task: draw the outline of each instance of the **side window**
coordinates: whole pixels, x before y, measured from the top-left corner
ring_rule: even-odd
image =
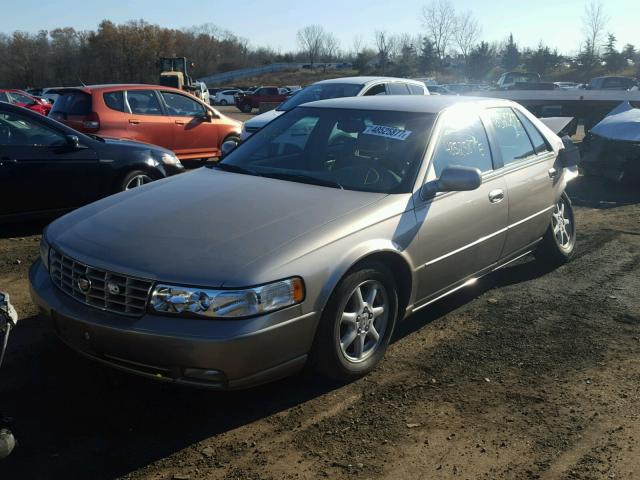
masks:
[[[205,111],[204,107],[196,101],[183,95],[170,92],[160,92],[163,98],[167,107],[169,115],[182,116],[200,116],[204,115]]]
[[[522,124],[511,108],[492,108],[487,110],[487,114],[491,121],[496,135],[497,146],[501,151],[503,162],[505,166],[526,158],[536,153],[532,144]]]
[[[279,95],[280,93],[278,88],[269,88],[264,90],[266,90],[266,95]]]
[[[4,102],[9,103],[9,99],[6,92],[0,92],[0,102]]]
[[[407,84],[408,87],[410,91],[411,95],[424,95],[424,88],[418,85],[412,84]]]
[[[372,87],[368,90],[365,92],[363,96],[386,95],[386,91],[385,86],[384,84],[380,84]]]
[[[10,92],[10,94],[9,94],[14,100],[16,102],[27,105],[32,105],[36,102],[33,99],[25,95],[18,92]]]
[[[12,113],[0,113],[0,146],[5,146],[9,145],[16,146],[43,147],[49,147],[62,146],[66,144],[66,140],[64,135],[28,117]]]
[[[483,173],[493,169],[491,153],[486,132],[480,119],[476,114],[465,119],[461,119],[459,115],[455,115],[455,121],[445,118],[445,123],[432,157],[429,174],[430,179],[438,178],[446,167],[461,166],[477,168]]]
[[[123,91],[117,91],[113,92],[107,92],[103,94],[103,98],[106,105],[109,108],[117,111],[124,112],[126,111],[124,104],[124,98]]]
[[[515,110],[518,117],[524,126],[533,144],[535,152],[539,154],[551,151],[551,149],[542,135],[529,119],[521,112],[517,110]]]
[[[390,83],[386,86],[388,86],[388,90],[390,95],[407,95],[410,93],[405,83]]]
[[[130,109],[133,114],[148,115],[162,115],[162,111],[159,103],[154,91],[152,90],[132,90],[127,92],[127,98]]]

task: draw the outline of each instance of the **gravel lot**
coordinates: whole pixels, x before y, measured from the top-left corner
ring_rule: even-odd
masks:
[[[105,478],[150,479],[311,479],[315,478],[410,479],[534,479],[635,479],[640,473],[640,192],[579,178],[571,187],[578,225],[578,256],[571,263],[553,271],[542,270],[529,259],[484,278],[472,288],[457,293],[401,323],[383,365],[368,377],[347,385],[333,384],[305,373],[252,391],[223,393],[173,387],[122,374],[87,361],[64,347],[55,337],[49,322],[37,316],[28,296],[27,269],[38,254],[40,224],[5,227],[0,232],[0,289],[9,291],[21,317],[0,376],[0,413],[9,417],[20,446],[0,467],[0,479]]]

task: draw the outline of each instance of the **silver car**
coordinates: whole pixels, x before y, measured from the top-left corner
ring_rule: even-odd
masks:
[[[156,379],[217,388],[244,388],[291,374],[307,364],[331,378],[349,380],[370,372],[382,359],[398,321],[530,252],[544,262],[561,263],[573,256],[576,235],[571,203],[563,189],[576,172],[565,160],[562,140],[521,106],[507,101],[448,96],[346,98],[316,102],[288,111],[231,152],[215,167],[203,168],[103,199],[58,219],[42,234],[41,257],[29,270],[33,298],[42,312],[51,317],[59,337],[74,349],[97,361]]]
[[[274,119],[286,112],[302,104],[327,99],[357,96],[392,95],[429,95],[430,93],[423,82],[402,78],[378,76],[359,76],[355,77],[345,77],[319,81],[303,89],[296,91],[294,95],[283,102],[276,108],[256,116],[244,123],[241,133],[242,142]]]

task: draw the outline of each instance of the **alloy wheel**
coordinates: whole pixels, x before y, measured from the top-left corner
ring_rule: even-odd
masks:
[[[381,343],[388,325],[390,305],[388,292],[382,283],[376,280],[367,280],[356,287],[350,295],[341,314],[338,332],[340,349],[344,357],[350,362],[359,363],[372,356]]]
[[[133,176],[125,186],[125,190],[129,190],[143,185],[152,182],[152,180],[148,175],[142,174],[141,174]]]
[[[570,247],[573,237],[573,229],[572,218],[569,212],[569,207],[562,197],[555,206],[552,215],[552,226],[555,237],[558,243],[562,248],[567,249]]]

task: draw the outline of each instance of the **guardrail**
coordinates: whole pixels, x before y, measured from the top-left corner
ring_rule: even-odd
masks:
[[[216,74],[200,78],[198,81],[204,82],[207,86],[220,84],[243,78],[245,78],[278,71],[296,70],[301,69],[304,64],[302,63],[275,63],[258,67],[253,67],[235,70]]]

